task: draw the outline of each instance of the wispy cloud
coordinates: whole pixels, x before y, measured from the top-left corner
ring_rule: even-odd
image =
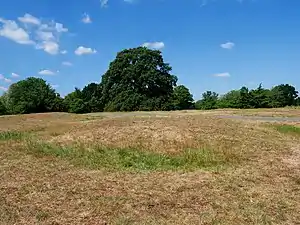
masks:
[[[64,25],[53,20],[42,20],[30,14],[26,13],[23,17],[18,17],[16,21],[12,20],[7,20],[0,17],[0,35],[20,44],[34,45],[36,49],[41,49],[48,53],[52,55],[57,55],[60,51],[60,42],[59,44],[60,37],[63,33],[67,33],[68,29]]]
[[[100,0],[101,7],[104,8],[102,7],[107,7],[108,5],[108,0]]]
[[[230,77],[231,76],[230,73],[226,72],[222,73],[218,73],[213,75],[213,76],[218,77]]]
[[[44,69],[45,70],[40,70],[38,73],[38,74],[43,75],[55,75],[56,73],[50,70]]]
[[[92,23],[91,17],[86,13],[84,13],[81,21],[86,24]]]
[[[0,80],[1,80],[7,83],[11,83],[12,81],[12,80],[5,77],[1,74],[0,75]]]
[[[133,3],[137,0],[125,0],[123,1],[129,3]]]
[[[156,49],[161,49],[165,47],[165,46],[164,42],[147,42],[141,45],[144,47]]]
[[[0,27],[0,36],[2,36],[11,40],[19,44],[34,44],[34,41],[30,39],[29,33],[19,26],[15,21],[11,20],[6,20],[2,18],[0,18],[0,24],[4,24]]]
[[[7,91],[9,89],[5,87],[3,87],[5,86],[0,86],[0,91]]]
[[[211,2],[215,2],[219,0],[202,0],[201,5],[201,7],[203,7],[207,5]],[[247,0],[231,0],[233,1],[240,2],[238,3],[242,3]],[[223,1],[225,0],[221,0],[219,1]],[[250,0],[252,1],[254,0]]]
[[[51,84],[51,87],[55,89],[59,87],[59,85],[55,84]]]
[[[61,65],[68,66],[72,66],[73,64],[71,62],[65,61],[61,63],[63,64]]]
[[[94,54],[98,52],[94,49],[87,47],[86,47],[81,46],[77,48],[74,53],[76,53],[74,54],[81,56],[79,55],[90,54]]]
[[[16,78],[20,77],[20,75],[15,73],[13,73],[12,72],[11,77]]]
[[[22,17],[18,17],[18,20],[23,23],[27,24],[40,25],[41,23],[40,19],[37,18],[27,13]]]
[[[222,47],[220,48],[227,49],[231,49],[235,47],[235,43],[231,42],[228,42],[224,43],[220,45]]]

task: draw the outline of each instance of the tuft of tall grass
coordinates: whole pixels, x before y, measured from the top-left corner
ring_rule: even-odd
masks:
[[[3,131],[1,132],[0,133],[0,141],[4,141],[15,140],[13,141],[19,140],[23,140],[26,136],[27,138],[27,134],[23,132],[17,131]]]
[[[127,170],[127,169],[151,171],[156,170],[189,170],[202,169],[213,170],[222,167],[226,162],[224,158],[220,155],[218,155],[209,149],[189,149],[179,154],[171,155],[133,149],[111,148],[107,148],[95,146],[91,149],[75,146],[61,146],[40,142],[29,141],[26,146],[26,150],[39,156],[47,155],[54,156],[69,161],[74,165],[87,167],[93,169],[109,168],[110,169]]]
[[[286,133],[291,134],[300,135],[300,127],[298,127],[291,125],[275,125],[276,130],[282,133]]]

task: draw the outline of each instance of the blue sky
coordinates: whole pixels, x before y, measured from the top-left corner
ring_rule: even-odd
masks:
[[[254,88],[261,82],[268,88],[281,83],[288,83],[300,88],[300,17],[300,1],[294,0],[140,0],[67,0],[60,1],[50,0],[3,0],[0,7],[0,94],[8,88],[11,83],[30,76],[42,77],[55,87],[58,92],[65,95],[77,87],[81,88],[90,82],[100,81],[102,75],[108,68],[109,64],[121,49],[144,45],[161,50],[166,62],[170,63],[173,68],[173,74],[177,75],[179,79],[178,83],[186,85],[191,91],[196,99],[200,99],[202,91],[211,90],[222,94],[231,89],[237,89],[244,85]]]

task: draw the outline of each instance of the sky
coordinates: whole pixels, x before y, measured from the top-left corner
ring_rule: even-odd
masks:
[[[300,19],[300,1],[296,0],[60,0],[2,0],[0,8],[0,94],[5,92],[12,83],[31,76],[43,78],[50,84],[64,97],[76,87],[82,88],[90,82],[99,82],[118,52],[126,48],[145,46],[149,48],[161,50],[165,61],[173,67],[172,73],[178,77],[178,84],[187,85],[195,99],[199,99],[204,91],[210,90],[222,94],[232,89],[237,89],[245,85],[251,88],[255,88],[261,83],[267,88],[283,83],[291,84],[300,89]]]

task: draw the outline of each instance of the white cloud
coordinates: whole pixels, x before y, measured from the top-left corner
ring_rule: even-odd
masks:
[[[59,47],[60,49],[59,42],[59,32],[65,32],[61,30],[67,29],[62,26],[62,24],[58,25],[57,24],[59,23],[55,23],[55,28],[50,28],[51,26],[43,23],[39,30],[36,31],[36,37],[39,42],[36,46],[37,49],[42,49],[46,52],[52,55],[55,55],[59,53]]]
[[[94,49],[81,46],[79,47],[75,50],[75,54],[77,55],[90,54],[95,54],[97,51]]]
[[[222,47],[220,48],[228,49],[232,49],[235,45],[236,44],[232,42],[228,42],[220,45]]]
[[[60,36],[64,33],[68,32],[68,30],[62,23],[58,23],[53,20],[51,21],[43,21],[27,13],[22,17],[18,17],[18,20],[24,24],[25,29],[19,26],[16,21],[10,20],[6,20],[0,17],[0,35],[16,42],[20,44],[30,44],[34,45],[36,49],[41,49],[50,54],[53,55],[60,53],[60,40]],[[27,26],[27,24],[32,24],[37,26]],[[64,54],[67,52],[63,50],[61,53]]]
[[[68,29],[64,27],[64,25],[60,23],[58,23],[54,21],[49,21],[51,22],[41,24],[36,32],[36,38],[38,43],[36,44],[36,48],[38,49],[42,49],[46,52],[52,55],[56,55],[60,52],[59,39],[61,35],[61,33],[68,32]],[[62,55],[66,53],[66,51],[61,51]]]
[[[100,0],[101,7],[106,7],[108,4],[108,0]]]
[[[11,77],[16,78],[20,77],[20,75],[15,73],[13,73],[12,72]]]
[[[16,22],[11,20],[7,20],[0,18],[0,23],[4,24],[2,25],[4,26],[0,27],[0,36],[2,36],[7,38],[20,44],[34,44],[34,41],[31,40],[29,35],[23,28],[19,27],[17,23]]]
[[[55,23],[55,28],[58,33],[67,32],[68,32],[68,29],[63,26],[63,24],[59,23]]]
[[[165,44],[162,42],[147,42],[142,45],[144,47],[156,49],[161,49],[165,47]]]
[[[0,76],[0,80],[2,80],[7,83],[11,83],[13,81],[11,79],[5,78],[1,73]]]
[[[8,89],[8,88],[1,86],[0,85],[0,90],[3,91],[7,91]]]
[[[23,23],[29,24],[40,25],[41,23],[41,21],[37,18],[27,13],[22,17],[18,17],[18,20]]]
[[[65,50],[60,51],[61,54],[67,54],[67,51]]]
[[[214,74],[215,77],[230,77],[231,76],[230,73],[226,72],[224,73],[222,73]]]
[[[3,82],[10,83],[13,81],[10,79],[6,78],[2,79],[5,81]]]
[[[54,55],[58,54],[59,50],[59,44],[53,41],[45,41],[41,43],[36,46],[37,49],[42,49],[46,52],[52,55]]]
[[[44,41],[54,40],[55,38],[54,34],[52,32],[48,31],[44,31],[38,30],[37,32],[36,30],[37,39]]]
[[[86,24],[91,23],[92,23],[91,17],[86,13],[82,15],[84,16],[83,17],[81,21]]]
[[[50,70],[44,69],[46,70],[40,70],[38,74],[43,75],[55,75],[55,72],[54,72]]]
[[[61,63],[63,64],[61,65],[68,66],[72,66],[73,64],[71,62],[65,61]]]
[[[54,89],[59,87],[60,86],[56,84],[52,84],[51,87],[54,88]]]

